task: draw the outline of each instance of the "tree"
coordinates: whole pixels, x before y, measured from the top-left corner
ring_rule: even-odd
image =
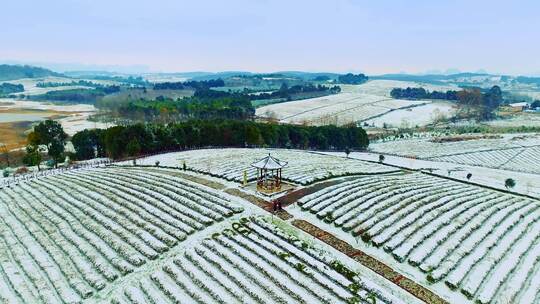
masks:
[[[23,163],[27,166],[37,166],[39,172],[40,170],[40,165],[42,161],[42,157],[39,150],[40,149],[35,146],[30,145],[26,147],[26,153],[22,159]]]
[[[130,140],[126,147],[126,151],[129,157],[130,156],[136,156],[140,153],[141,149],[141,147],[139,143],[136,139],[131,139],[133,140]]]
[[[41,122],[36,126],[35,126],[33,131],[29,133],[28,138],[28,144],[34,147],[32,148],[37,150],[39,145],[45,145],[47,148],[48,154],[54,162],[55,169],[57,167],[58,161],[61,161],[63,156],[65,143],[67,136],[62,127],[58,122],[51,120],[47,120],[43,122]]]
[[[514,179],[510,178],[509,178],[505,180],[505,187],[508,189],[515,187],[516,183]]]
[[[384,162],[385,158],[386,157],[382,154],[380,154],[379,157],[379,162],[382,163]]]
[[[0,143],[0,153],[2,154],[8,168],[9,167],[10,167],[9,151],[6,145],[2,143]]]
[[[75,154],[77,159],[80,160],[91,159],[96,157],[100,157],[104,156],[103,145],[103,131],[98,129],[90,130],[86,129],[82,131],[77,133],[72,137],[71,141],[73,145],[76,152]]]

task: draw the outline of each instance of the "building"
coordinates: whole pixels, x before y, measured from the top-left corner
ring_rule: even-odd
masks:
[[[250,165],[257,169],[257,191],[265,193],[272,193],[281,191],[282,177],[282,169],[287,166],[287,162],[281,161],[275,158],[269,154],[266,157]]]

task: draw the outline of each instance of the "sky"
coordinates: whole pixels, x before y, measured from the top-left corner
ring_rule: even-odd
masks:
[[[540,75],[540,0],[501,1],[497,0],[459,0],[451,1],[407,0],[379,0],[375,1],[347,0],[257,0],[197,1],[163,0],[142,1],[138,0],[18,0],[2,2],[2,16],[0,20],[0,62],[39,63],[62,70],[85,69],[96,69],[150,72],[223,71],[243,71],[266,72],[290,70],[340,72],[362,72],[370,74],[443,72],[448,70],[473,71],[483,70],[493,73],[532,75]]]

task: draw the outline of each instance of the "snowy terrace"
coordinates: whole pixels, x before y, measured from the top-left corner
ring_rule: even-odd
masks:
[[[305,185],[332,177],[340,176],[387,173],[398,171],[394,168],[378,164],[335,156],[325,155],[296,150],[274,149],[253,149],[233,148],[231,149],[208,149],[177,152],[152,156],[137,160],[136,164],[154,166],[158,161],[160,166],[182,168],[185,162],[187,169],[218,177],[231,181],[242,182],[245,170],[249,181],[256,180],[256,170],[251,167],[252,163],[270,154],[278,159],[288,162],[288,166],[283,169],[283,180]],[[133,161],[127,161],[119,164],[131,165]]]

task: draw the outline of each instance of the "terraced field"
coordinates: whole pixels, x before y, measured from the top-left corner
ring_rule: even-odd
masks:
[[[283,222],[276,226],[262,209],[252,210],[250,203],[217,190],[171,175],[169,171],[156,169],[110,167],[70,171],[27,180],[0,189],[0,302],[7,303],[303,303],[420,303],[414,297],[385,279],[335,252],[331,252],[325,245],[306,236],[301,238],[293,227]]]
[[[361,236],[363,240],[383,249],[400,262],[407,262],[425,272],[428,280],[433,282],[444,281],[450,288],[459,290],[472,300],[482,303],[536,303],[540,298],[540,201],[520,197],[418,173],[381,176],[367,176],[326,188],[305,197],[299,201],[302,209],[314,213],[321,219],[355,235]]]
[[[344,303],[404,303],[415,300],[409,297],[396,297],[385,287],[373,282],[305,242],[282,231],[272,224],[260,219],[249,220],[244,218],[241,223],[233,223],[233,228],[204,239],[192,247],[167,259],[160,268],[131,282],[122,289],[118,289],[112,297],[112,303],[164,303],[169,301],[176,303]]]
[[[468,153],[463,153],[437,157],[428,158],[429,160],[449,162],[467,165],[480,165],[493,168],[522,172],[540,174],[540,162],[538,161],[540,158],[540,146],[532,146],[534,147],[516,148]]]
[[[540,135],[536,134],[520,135],[504,134],[495,138],[455,141],[446,141],[440,142],[435,138],[419,138],[390,141],[377,142],[370,145],[370,150],[379,153],[384,153],[401,156],[426,160],[447,162],[468,165],[508,170],[527,173],[540,174],[540,163],[536,160],[540,159]]]
[[[9,303],[76,303],[93,296],[113,282],[135,271],[146,263],[157,259],[163,254],[183,241],[191,234],[242,211],[242,207],[227,196],[197,184],[156,174],[147,174],[111,169],[100,169],[63,174],[41,178],[0,190],[0,300]]]
[[[263,158],[269,154],[283,161],[288,162],[288,166],[283,170],[283,179],[289,181],[305,185],[332,177],[359,174],[371,174],[384,173],[396,171],[394,168],[372,163],[340,157],[323,155],[302,151],[279,149],[205,149],[172,153],[148,157],[137,161],[137,165],[154,165],[158,160],[160,166],[181,168],[184,162],[190,170],[211,175],[235,182],[243,182],[244,170],[247,174],[248,181],[256,180],[256,170],[249,165]],[[129,166],[132,162],[125,162]]]

